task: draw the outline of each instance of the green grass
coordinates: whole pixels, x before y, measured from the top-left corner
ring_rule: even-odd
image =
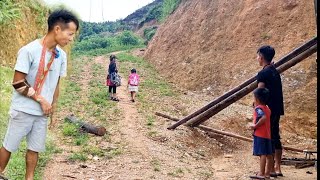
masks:
[[[11,98],[13,89],[11,84],[13,77],[13,69],[1,66],[0,67],[0,90],[1,94],[0,113],[0,135],[1,141],[5,135],[8,118],[8,113],[11,101]]]
[[[271,37],[272,36],[266,33],[263,33],[261,36],[262,39],[267,40],[265,39],[270,39]]]
[[[62,134],[67,137],[73,137],[74,143],[77,146],[84,145],[88,143],[89,138],[87,133],[83,133],[78,130],[80,130],[80,126],[79,125],[67,122],[66,121],[63,125],[62,123]]]
[[[177,8],[181,0],[164,0],[163,3],[162,7],[162,11],[160,19],[160,22],[162,22]]]
[[[3,0],[1,1],[0,2],[0,25],[5,25],[9,24],[9,22],[15,19],[21,18],[21,6],[13,1],[14,0]]]
[[[182,177],[180,176],[184,173],[182,169],[181,168],[177,168],[175,171],[167,173],[169,175],[175,177]]]
[[[115,102],[108,100],[108,96],[107,89],[105,85],[105,68],[99,64],[92,62],[92,58],[88,58],[84,56],[76,57],[71,63],[72,70],[67,79],[63,83],[64,87],[62,89],[60,101],[61,105],[83,122],[90,123],[94,121],[96,125],[101,125],[106,128],[113,123],[117,123],[117,119],[121,118],[121,112],[117,107]],[[122,153],[121,148],[104,150],[99,148],[96,144],[96,136],[91,136],[86,133],[79,132],[79,126],[71,123],[65,122],[61,126],[61,132],[63,136],[67,137],[67,144],[79,146],[79,149],[67,158],[71,161],[87,161],[89,155],[110,158],[112,158]],[[91,76],[86,87],[82,85],[83,70],[90,70]],[[107,141],[111,141],[108,133],[100,140]],[[83,90],[89,88],[85,91]]]
[[[157,172],[158,172],[162,169],[160,169],[160,165],[161,165],[158,159],[153,159],[151,162],[152,167],[153,165],[153,170]]]
[[[159,77],[159,75],[153,66],[149,63],[141,58],[131,55],[128,53],[119,53],[117,56],[120,62],[125,64],[120,66],[120,72],[126,72],[127,77],[131,68],[135,68],[137,69],[137,73],[141,76],[141,82],[139,88],[139,92],[137,97],[141,100],[143,100],[146,95],[148,95],[148,91],[152,91],[153,92],[157,95],[161,97],[164,96],[174,96],[177,94],[176,93],[172,91],[172,87],[163,79]]]
[[[68,160],[71,161],[83,161],[83,162],[87,160],[88,158],[86,154],[84,153],[74,153],[68,157]]]
[[[108,159],[114,158],[114,157],[122,154],[123,152],[124,151],[120,148],[116,148],[118,149],[113,149],[107,152],[105,155]]]
[[[47,18],[48,16],[49,8],[45,6],[38,0],[28,0],[17,3],[15,0],[1,0],[0,3],[0,25],[8,25],[8,27],[13,28],[14,28],[14,24],[12,23],[11,22],[17,19],[21,19],[21,18],[25,12],[31,12],[36,15],[36,20],[37,24],[43,27],[46,25]]]
[[[95,146],[91,146],[87,145],[89,146],[84,146],[82,150],[83,153],[90,154],[93,156],[103,157],[105,152],[105,151]]]
[[[25,168],[25,160],[26,146],[26,141],[24,140],[21,144],[19,149],[17,152],[13,153],[6,169],[6,175],[12,179],[24,179],[26,166]],[[46,150],[44,153],[40,153],[37,168],[35,174],[35,180],[41,180],[47,163],[51,158],[53,153],[60,153],[59,149],[57,149],[52,140],[48,138],[46,144]]]
[[[147,117],[147,126],[151,126],[150,127],[154,125],[155,119],[153,116],[149,115]]]
[[[80,135],[79,130],[79,125],[76,125],[71,123],[65,122],[62,126],[62,134],[65,136],[71,136],[75,137]]]

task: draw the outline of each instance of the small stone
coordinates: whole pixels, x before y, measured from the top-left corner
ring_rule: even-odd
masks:
[[[94,161],[98,161],[99,159],[99,157],[98,156],[94,156],[93,159]]]
[[[87,168],[89,166],[82,164],[80,164],[80,167],[83,168]]]
[[[90,160],[94,159],[93,158],[93,157],[90,153],[88,156],[89,161]]]

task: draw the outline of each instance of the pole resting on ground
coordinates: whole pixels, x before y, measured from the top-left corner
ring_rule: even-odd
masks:
[[[211,128],[207,126],[201,125],[200,125],[195,128],[198,128],[206,132],[210,132],[218,134],[223,135],[234,138],[245,141],[249,142],[253,142],[253,139],[236,134],[229,132],[219,130]],[[286,150],[297,152],[301,152],[301,153],[306,151],[315,152],[317,151],[303,150],[286,146],[283,146],[283,149]],[[180,119],[172,117],[159,112],[156,112],[155,115],[169,119],[174,121],[178,121]],[[183,125],[187,126],[186,124]]]
[[[80,125],[80,128],[84,131],[88,133],[94,134],[100,136],[104,136],[106,134],[106,130],[105,128],[101,126],[97,126],[86,123],[79,120],[73,115],[70,115],[65,118],[68,122]]]

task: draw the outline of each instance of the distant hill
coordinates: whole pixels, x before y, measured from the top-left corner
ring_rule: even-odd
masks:
[[[124,19],[121,21],[132,28],[132,30],[136,30],[142,26],[143,26],[143,24],[150,21],[155,20],[161,16],[161,7],[163,3],[164,0],[155,0],[155,1],[137,10],[133,13],[129,15]]]
[[[121,20],[113,21],[109,21],[100,23],[82,22],[80,26],[81,28],[79,37],[79,41],[85,40],[89,38],[93,37],[97,35],[110,36],[120,33],[127,30],[132,31],[139,35],[140,37],[145,38],[146,44],[151,40],[157,29],[158,25],[165,21],[165,20],[178,6],[181,0],[156,0],[151,3],[137,10],[133,13],[129,15],[125,18]]]
[[[100,34],[102,33],[111,35],[120,32],[127,30],[133,31],[137,31],[140,27],[142,27],[144,23],[154,20],[156,20],[162,14],[158,11],[161,11],[163,0],[155,0],[155,1],[137,10],[133,13],[129,15],[124,19],[115,21],[110,21],[98,23],[86,22],[81,22],[81,29],[79,39],[80,41],[87,38],[88,37],[96,34]]]

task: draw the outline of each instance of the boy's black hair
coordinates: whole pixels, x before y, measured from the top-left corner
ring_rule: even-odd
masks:
[[[255,89],[253,93],[256,99],[257,98],[262,104],[266,105],[268,103],[269,99],[269,90],[266,88],[258,88],[256,89]]]
[[[268,45],[260,47],[257,51],[257,53],[259,53],[263,56],[266,61],[270,63],[272,60],[275,54],[275,52],[274,48]]]
[[[109,59],[110,57],[110,61],[117,59],[116,58],[116,56],[114,55],[110,55]]]
[[[76,30],[80,29],[79,28],[79,21],[78,19],[72,12],[65,9],[59,9],[54,11],[50,14],[47,22],[48,22],[48,31],[49,33],[52,29],[53,31],[54,26],[58,24],[59,23],[61,23],[65,25],[65,26],[61,28],[65,28],[67,23],[73,22],[75,23],[77,27]]]
[[[136,73],[136,69],[132,68],[134,69],[131,69],[131,73]]]

